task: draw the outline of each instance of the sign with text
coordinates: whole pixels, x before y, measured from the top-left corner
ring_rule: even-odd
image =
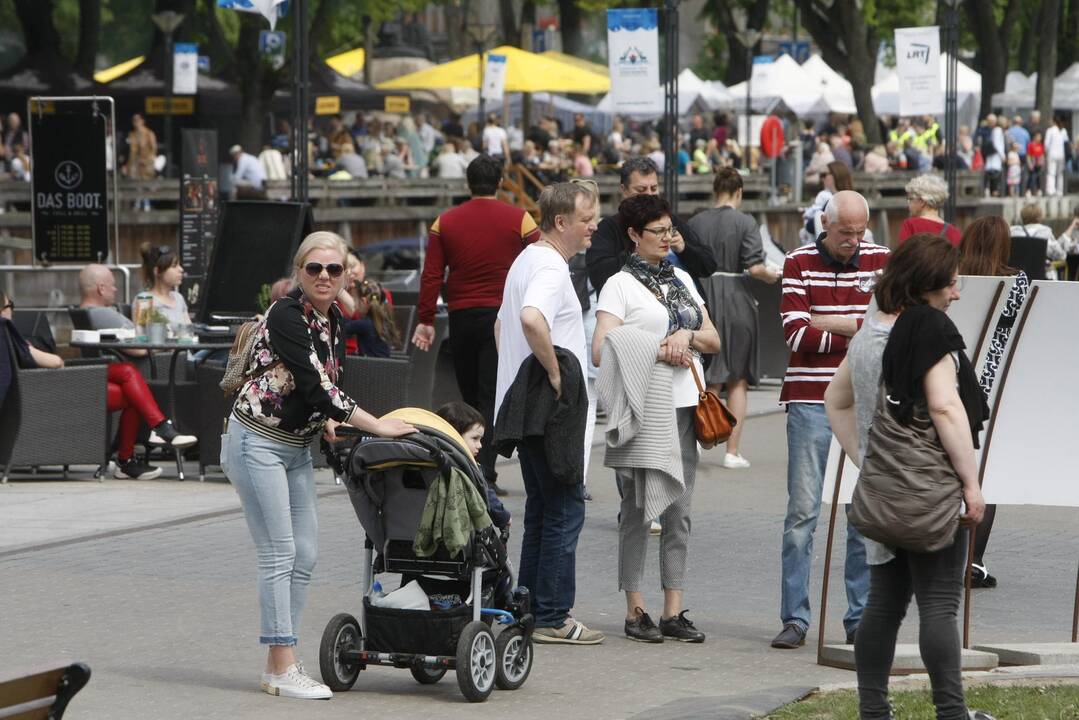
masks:
[[[939,26],[900,28],[895,29],[896,60],[899,85],[899,113],[903,116],[944,113],[945,100],[941,80],[941,64],[939,34]]]
[[[410,96],[386,96],[384,99],[384,111],[388,113],[393,113],[406,114],[410,112]]]
[[[32,138],[32,201],[34,258],[46,263],[65,262],[79,263],[104,262],[108,256],[109,233],[108,226],[106,152],[106,122],[103,114],[32,114],[30,118]]]
[[[174,47],[173,70],[173,93],[187,95],[197,94],[198,88],[198,46],[194,43],[176,43]]]
[[[186,271],[181,291],[189,307],[194,310],[198,308],[205,294],[203,290],[207,269],[218,227],[218,169],[217,134],[215,130],[183,129],[182,138],[180,216],[180,262]]]
[[[175,96],[171,98],[171,115],[190,115],[194,114],[195,108],[195,98],[190,96],[182,97]],[[169,105],[167,98],[159,96],[149,96],[144,99],[145,112],[149,115],[161,115],[165,114]]]
[[[507,65],[507,56],[489,53],[486,57],[481,93],[482,97],[485,101],[499,102],[503,100]]]
[[[331,115],[339,113],[341,109],[341,101],[339,96],[318,96],[315,100],[315,115]]]
[[[608,53],[613,108],[616,113],[643,114],[662,113],[664,108],[664,93],[660,83],[658,25],[658,14],[655,8],[636,9],[611,9],[607,11]]]

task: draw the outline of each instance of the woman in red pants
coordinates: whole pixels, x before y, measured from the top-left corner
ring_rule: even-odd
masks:
[[[140,372],[130,363],[119,362],[108,365],[107,406],[108,412],[121,411],[118,434],[116,478],[147,480],[156,478],[162,473],[161,468],[141,462],[134,456],[134,447],[141,421],[151,428],[149,443],[181,448],[196,444],[196,436],[179,434],[161,411]],[[15,340],[19,366],[23,368],[62,368],[65,364],[60,356],[40,350],[22,338],[15,330],[14,325],[8,323],[9,332]],[[15,302],[0,292],[0,318],[11,321]]]

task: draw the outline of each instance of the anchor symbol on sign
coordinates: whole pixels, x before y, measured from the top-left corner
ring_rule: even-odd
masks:
[[[62,162],[58,165],[54,174],[54,178],[59,186],[66,190],[70,190],[79,185],[82,179],[82,171],[78,164],[72,161],[68,160]]]

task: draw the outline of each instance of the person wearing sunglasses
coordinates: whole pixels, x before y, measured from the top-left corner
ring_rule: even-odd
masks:
[[[318,532],[314,471],[309,445],[321,435],[334,441],[336,427],[343,423],[375,435],[398,437],[415,431],[413,427],[398,420],[376,418],[363,410],[337,387],[344,352],[341,312],[335,303],[345,281],[347,246],[337,234],[317,231],[305,237],[294,258],[294,289],[273,304],[257,327],[255,341],[246,362],[246,381],[238,392],[222,438],[221,466],[239,495],[258,556],[261,627],[259,641],[270,649],[260,687],[270,695],[307,699],[324,699],[333,696],[329,688],[309,676],[296,662],[294,648],[309,581],[316,561]]]
[[[172,246],[166,245],[155,246],[149,242],[144,242],[140,248],[142,259],[141,275],[145,288],[151,292],[155,309],[160,311],[167,318],[170,328],[175,332],[179,326],[190,324],[191,320],[185,300],[179,289],[184,277],[184,269],[180,264],[178,255]]]

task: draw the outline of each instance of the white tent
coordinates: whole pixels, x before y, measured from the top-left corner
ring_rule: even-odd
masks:
[[[820,90],[823,111],[847,114],[857,114],[857,108],[851,83],[829,66],[819,54],[814,54],[802,64],[802,70],[817,83],[816,87]]]
[[[992,105],[1007,110],[1034,108],[1038,74],[1037,72],[1025,77],[1017,71],[1007,73],[1004,92],[993,94]],[[1054,79],[1053,104],[1055,109],[1068,110],[1079,110],[1079,62],[1072,65]]]
[[[959,123],[973,127],[977,124],[981,90],[981,75],[962,62],[957,62],[957,99]],[[879,114],[899,115],[899,82],[896,70],[884,70],[878,66],[877,81],[872,90],[875,111]],[[940,72],[941,88],[945,87],[947,72],[947,56],[943,53],[940,58]]]
[[[814,80],[802,67],[788,55],[784,54],[769,63],[757,63],[753,65],[751,80],[749,89],[753,106],[755,110],[781,100],[795,113],[800,116],[823,113],[828,111],[822,109],[822,95],[819,82]],[[746,95],[746,83],[742,82],[729,88],[730,92],[740,104]]]
[[[733,108],[737,100],[721,81],[703,81],[691,69],[687,68],[678,75],[679,105],[679,116],[684,117],[692,112],[704,112]],[[596,107],[596,111],[610,115],[615,114],[612,96],[607,93]],[[659,115],[641,115],[633,114],[636,118],[654,117]]]

